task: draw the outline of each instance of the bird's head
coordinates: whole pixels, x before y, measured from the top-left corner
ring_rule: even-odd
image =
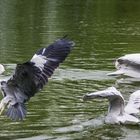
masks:
[[[123,98],[120,92],[114,87],[110,87],[104,90],[99,91],[90,93],[87,93],[87,94],[83,96],[83,100],[85,100],[83,101],[97,98],[108,98],[110,100],[115,97],[112,96],[121,96]]]

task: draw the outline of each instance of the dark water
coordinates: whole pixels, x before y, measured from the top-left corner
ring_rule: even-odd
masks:
[[[140,82],[129,79],[122,80],[121,78],[115,78],[106,76],[107,73],[113,71],[114,67],[113,63],[116,58],[125,54],[140,52],[140,1],[136,0],[104,0],[39,0],[25,0],[21,1],[17,0],[4,0],[0,2],[0,63],[4,64],[7,70],[1,78],[11,75],[15,67],[15,64],[24,62],[30,59],[36,50],[51,43],[55,40],[67,34],[76,44],[75,48],[67,59],[56,71],[46,87],[34,97],[30,101],[27,105],[28,107],[28,114],[26,118],[23,122],[13,122],[4,116],[0,116],[0,139],[5,140],[9,139],[24,140],[97,140],[119,140],[138,140],[140,137],[139,126],[128,126],[106,125],[103,121],[107,111],[108,101],[96,101],[84,102],[81,100],[83,95],[88,92],[104,89],[110,86],[114,86],[121,91],[126,100],[127,100],[131,92],[139,89]]]

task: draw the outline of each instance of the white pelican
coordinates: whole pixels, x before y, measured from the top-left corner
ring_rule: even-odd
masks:
[[[137,54],[128,54],[117,59],[115,63],[115,68],[116,66],[117,71],[110,73],[109,73],[106,75],[113,76],[120,75],[124,75],[136,78],[140,78],[140,53],[135,53]]]
[[[110,87],[104,90],[91,93],[86,94],[83,98],[83,100],[86,100],[98,98],[107,98],[109,101],[108,113],[106,117],[105,118],[105,123],[110,124],[138,124],[140,121],[135,115],[137,115],[139,113],[140,105],[140,90],[136,91],[137,92],[132,93],[129,99],[128,103],[125,108],[125,102],[123,97],[121,93],[114,87]]]
[[[3,98],[0,104],[0,113],[1,115],[5,108],[7,108],[6,111],[6,115],[13,120],[23,120],[25,117],[27,112],[26,110],[25,103],[33,96],[42,89],[44,85],[48,83],[48,78],[52,75],[54,71],[59,65],[59,64],[63,62],[70,52],[74,45],[74,42],[71,41],[65,38],[63,38],[56,41],[52,44],[47,47],[48,48],[43,48],[36,52],[36,53],[30,60],[26,62],[21,64],[17,64],[15,71],[11,78],[6,81],[1,81],[1,84],[0,82]]]

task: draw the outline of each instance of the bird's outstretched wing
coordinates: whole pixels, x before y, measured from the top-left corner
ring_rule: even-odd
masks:
[[[125,108],[125,112],[127,112],[129,114],[138,115],[140,111],[140,90],[138,90],[136,91],[130,95],[129,101],[128,102]]]
[[[54,71],[59,65],[59,64],[63,62],[70,52],[74,45],[74,43],[73,42],[68,40],[69,39],[62,38],[45,48],[40,49],[32,58],[31,60],[25,63],[17,65],[14,75],[6,82],[2,82],[1,84],[1,88],[5,97],[9,96],[8,103],[9,103],[7,111],[7,116],[15,120],[21,120],[25,117],[26,113],[26,109],[24,103],[30,99],[30,97],[34,96],[34,94],[41,90],[46,83],[48,82],[48,78],[52,75]]]

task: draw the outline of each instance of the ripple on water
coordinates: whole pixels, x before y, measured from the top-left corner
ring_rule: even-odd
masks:
[[[105,135],[105,129],[107,128],[104,124],[104,117],[107,110],[108,105],[106,101],[94,101],[83,103],[81,100],[83,95],[88,92],[93,90],[93,91],[101,89],[111,85],[115,83],[115,78],[106,76],[109,71],[94,70],[76,69],[72,69],[64,68],[66,69],[58,68],[55,72],[51,79],[49,81],[48,85],[44,87],[44,89],[34,97],[30,101],[27,106],[28,112],[25,122],[9,123],[11,121],[7,119],[7,121],[4,116],[0,118],[1,122],[0,124],[5,129],[1,129],[1,137],[5,137],[9,136],[14,137],[16,136],[21,138],[18,140],[34,139],[41,140],[50,139],[59,140],[69,140],[79,138],[83,138],[87,139],[90,135],[95,138],[101,137],[106,140],[110,134],[109,130],[112,128],[109,128],[106,130],[109,135]],[[5,65],[8,73],[2,75],[2,78],[6,78],[13,73],[16,65],[14,64]],[[112,133],[115,135],[119,135],[119,131],[118,133]],[[103,132],[103,134],[99,134],[99,131]],[[92,131],[96,135],[92,136]],[[120,129],[116,128],[116,131]],[[33,136],[35,132],[36,136]],[[26,136],[28,138],[22,138]],[[6,122],[3,124],[2,122]]]

